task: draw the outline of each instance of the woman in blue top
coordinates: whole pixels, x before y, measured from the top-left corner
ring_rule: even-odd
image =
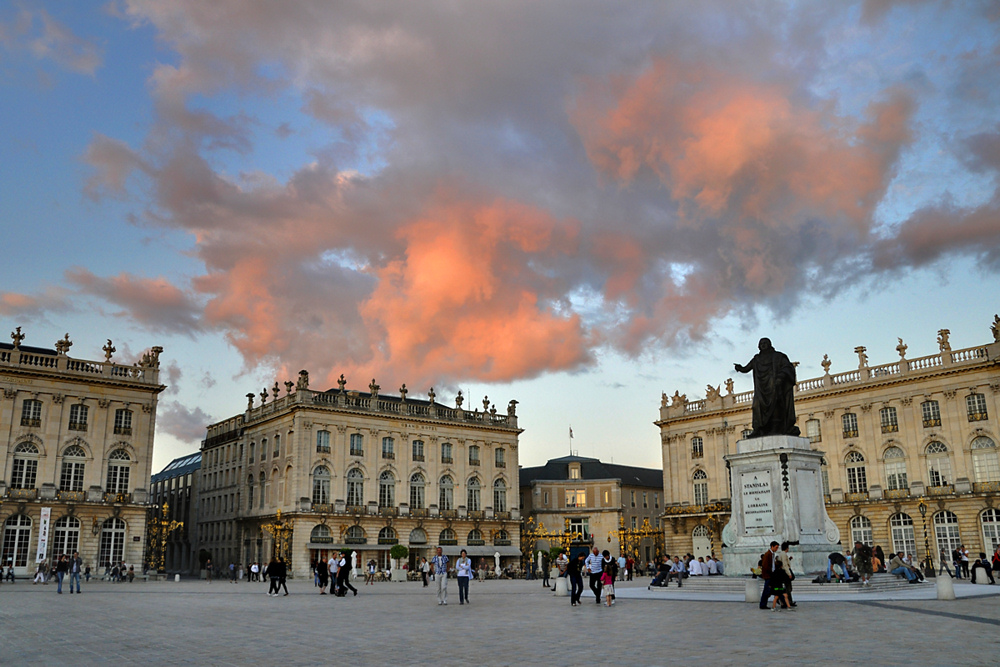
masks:
[[[465,549],[462,549],[458,560],[456,564],[456,576],[458,584],[460,600],[460,605],[469,601],[469,582],[473,575],[473,567],[472,562],[469,558]]]

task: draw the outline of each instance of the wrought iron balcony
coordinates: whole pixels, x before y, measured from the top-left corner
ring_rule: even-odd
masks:
[[[845,493],[845,501],[850,502],[857,502],[866,501],[869,499],[869,495],[867,491],[863,492],[853,493]]]
[[[40,418],[22,417],[20,423],[22,427],[41,427],[41,422]]]
[[[441,461],[444,464],[453,464],[453,457],[447,456],[442,456]]]
[[[58,490],[57,496],[59,500],[77,502],[83,502],[86,496],[85,492],[81,491]]]
[[[884,495],[885,499],[899,499],[906,498],[910,495],[909,493],[909,489],[903,488],[905,489],[891,489],[885,490]]]
[[[973,491],[977,493],[1000,492],[1000,482],[996,481],[992,481],[988,482],[977,482],[973,483]]]
[[[881,433],[894,433],[898,432],[898,424],[882,424],[881,429]]]
[[[988,414],[985,412],[968,412],[968,422],[980,421],[988,420]]]
[[[843,437],[846,438],[854,438],[858,437],[858,431],[856,430],[845,430],[847,429],[843,430]]]
[[[954,486],[950,484],[945,485],[927,487],[927,494],[932,496],[949,495],[954,494]]]
[[[423,454],[414,454],[411,459],[415,462],[424,462],[425,458]]]
[[[941,426],[941,420],[938,416],[938,418],[923,418],[923,427],[927,428],[930,427]]]
[[[38,493],[37,489],[31,488],[32,489],[22,488],[13,488],[8,490],[7,495],[10,499],[27,500],[35,499]]]
[[[88,427],[87,422],[77,422],[71,421],[68,425],[68,429],[75,431],[86,431]]]
[[[124,435],[128,436],[132,435],[132,428],[123,426],[114,426],[114,434],[119,435]]]

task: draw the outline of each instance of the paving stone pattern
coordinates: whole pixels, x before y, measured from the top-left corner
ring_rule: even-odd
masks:
[[[619,585],[622,595],[612,609],[596,605],[588,589],[582,606],[571,609],[568,598],[552,596],[538,582],[492,581],[471,584],[471,605],[459,606],[456,582],[449,581],[449,605],[437,606],[434,586],[424,589],[417,583],[384,583],[360,588],[358,597],[338,598],[318,595],[311,581],[289,581],[290,597],[268,598],[265,584],[189,581],[118,584],[91,581],[80,595],[56,594],[54,585],[0,584],[0,665],[234,665],[261,664],[308,665],[339,663],[374,665],[575,665],[758,664],[765,660],[793,661],[785,664],[960,665],[997,665],[1000,628],[1000,597],[971,597],[948,603],[931,600],[876,601],[865,598],[800,603],[798,610],[775,613],[759,610],[756,604],[709,599],[689,600],[665,599],[645,595],[648,579]]]

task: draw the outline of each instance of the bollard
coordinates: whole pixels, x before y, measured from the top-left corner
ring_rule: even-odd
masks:
[[[178,573],[179,574],[175,574],[174,581],[176,582],[180,582],[180,574]]]
[[[748,579],[745,583],[745,602],[750,603],[754,603],[759,602],[761,591],[760,587],[758,585],[758,580],[752,579]]]
[[[568,577],[557,577],[555,580],[555,596],[564,597],[569,596],[569,587],[568,585],[569,581]]]
[[[948,576],[936,576],[936,591],[938,600],[956,600],[956,596],[952,577]]]

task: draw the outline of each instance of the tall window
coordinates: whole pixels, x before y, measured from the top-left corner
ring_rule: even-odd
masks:
[[[703,458],[703,438],[696,436],[691,439],[691,459],[698,459]]]
[[[35,445],[29,442],[22,442],[15,447],[12,465],[11,489],[30,489],[35,488],[37,472],[39,450]]]
[[[449,464],[453,463],[453,451],[452,444],[448,443],[443,443],[441,446],[441,462],[445,464]]]
[[[4,524],[4,530],[2,550],[0,554],[0,562],[7,564],[12,564],[16,567],[26,567],[28,563],[28,551],[31,538],[31,520],[28,516],[21,514],[16,514],[9,517]]]
[[[658,493],[654,493],[654,508],[659,508],[660,506],[660,502],[659,493],[657,492]]]
[[[446,475],[441,478],[439,484],[439,508],[441,511],[454,509],[454,483],[452,478]]]
[[[985,436],[979,436],[972,441],[971,446],[975,479],[977,483],[1000,481],[1000,463],[998,459],[996,445],[991,439]]]
[[[812,442],[821,442],[821,425],[819,419],[810,419],[806,421],[806,435],[810,440]]]
[[[267,438],[262,438],[260,448],[260,460],[265,462],[268,449],[268,442]]]
[[[321,430],[317,431],[316,444],[316,451],[319,453],[330,453],[330,432],[326,430]]]
[[[318,466],[313,472],[312,504],[330,504],[330,491],[331,475],[329,469],[325,466]]]
[[[382,459],[394,459],[394,439],[391,437],[382,437]]]
[[[848,479],[848,487],[849,493],[864,493],[868,492],[865,461],[864,457],[860,452],[851,451],[846,458],[846,468]]]
[[[264,472],[261,472],[259,478],[260,483],[259,496],[259,508],[263,510],[266,500],[266,477]]]
[[[114,433],[120,435],[131,435],[132,431],[132,411],[127,409],[119,409],[115,411]]]
[[[467,491],[467,509],[470,511],[479,511],[482,509],[481,504],[481,485],[479,479],[474,477],[468,482]]]
[[[858,427],[857,416],[853,413],[845,413],[842,417],[842,422],[843,438],[853,438],[858,436]]]
[[[698,469],[693,476],[694,500],[694,505],[703,505],[708,503],[708,478],[705,471]]]
[[[480,465],[480,447],[477,445],[471,445],[468,450],[469,458],[469,465]]]
[[[410,485],[409,504],[411,509],[423,509],[425,506],[425,498],[426,482],[424,476],[418,472],[412,474],[409,481]]]
[[[127,451],[123,449],[116,449],[109,456],[108,468],[106,486],[106,492],[111,493],[127,493],[129,485],[130,463],[130,457]]]
[[[986,551],[988,554],[995,550],[1000,543],[1000,510],[991,508],[984,511],[980,517],[982,527],[983,541]]]
[[[643,498],[642,503],[642,507],[644,508],[648,508],[648,492],[643,492],[642,497]]]
[[[39,427],[41,424],[41,410],[42,404],[39,400],[28,399],[23,402],[21,420],[21,426],[28,427]]]
[[[899,447],[891,447],[885,450],[883,457],[888,490],[900,490],[908,488],[907,479],[905,456],[904,452]]]
[[[247,494],[248,504],[247,502],[248,509],[253,509],[254,505],[254,478],[253,474],[248,476],[247,483]]]
[[[565,492],[566,507],[586,507],[586,491],[583,489],[567,489]]]
[[[355,456],[364,456],[363,445],[364,440],[362,434],[358,433],[353,433],[350,437],[350,455]]]
[[[101,534],[98,567],[102,567],[109,563],[118,563],[123,562],[126,524],[122,519],[112,517],[104,522]]]
[[[363,474],[360,469],[354,468],[347,473],[347,506],[362,506],[364,495],[363,489],[364,483],[363,478]]]
[[[395,489],[395,479],[392,472],[386,470],[381,473],[379,477],[379,508],[389,508],[395,506],[394,487]]]
[[[940,426],[941,422],[939,403],[934,400],[928,400],[921,404],[922,421],[925,428],[927,427]]]
[[[885,407],[880,410],[881,429],[882,433],[891,433],[898,432],[898,425],[896,407]]]
[[[590,537],[589,528],[589,518],[570,518],[570,531],[577,533],[583,536],[583,539],[587,539]]]
[[[274,446],[273,451],[272,458],[278,458],[280,455],[280,441],[281,443],[280,435],[274,435]]]
[[[507,504],[506,500],[507,496],[507,488],[504,480],[499,478],[494,482],[493,489],[493,504],[495,512],[503,512],[507,511]]]
[[[256,446],[255,442],[250,442],[248,450],[249,463],[254,463],[255,457]]]
[[[855,516],[850,521],[851,534],[852,542],[860,542],[870,547],[873,543],[873,533],[871,521],[867,517],[861,516]]]
[[[966,397],[968,421],[982,421],[988,418],[986,398],[983,394],[977,393],[973,393]]]
[[[906,553],[911,555],[915,554],[915,546],[914,527],[912,518],[906,514],[901,513],[893,515],[890,519],[891,536],[893,547],[893,551],[898,554]]]
[[[959,547],[961,543],[958,519],[956,515],[949,511],[940,511],[933,516],[933,523],[938,555],[944,548],[949,560],[953,550]]]
[[[74,404],[70,409],[69,430],[86,431],[88,426],[88,414],[89,410],[88,406],[81,404]]]
[[[425,460],[424,449],[424,442],[421,440],[413,440],[412,443],[412,461],[422,462]]]
[[[73,445],[64,450],[60,479],[60,489],[66,491],[83,491],[86,452],[79,445]]]
[[[75,551],[79,551],[79,545],[80,529],[81,525],[80,520],[72,516],[66,516],[57,520],[54,524],[52,536],[54,538],[50,544],[50,557],[65,554],[71,554]]]
[[[927,456],[928,476],[929,487],[938,487],[945,486],[951,483],[952,478],[950,460],[947,447],[942,443],[937,441],[933,441],[927,445],[925,452]]]
[[[502,447],[498,447],[494,450],[495,460],[495,467],[500,468],[505,468],[505,451]]]

